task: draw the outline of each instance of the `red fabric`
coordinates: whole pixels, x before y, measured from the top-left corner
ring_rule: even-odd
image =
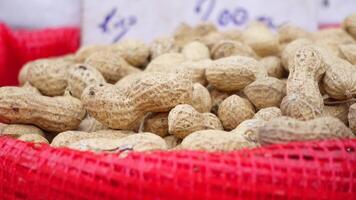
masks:
[[[8,138],[0,138],[0,199],[166,199],[171,200],[192,199],[217,199],[221,200],[236,199],[335,199],[351,200],[356,198],[356,139],[350,140],[335,140],[316,142],[292,143],[230,153],[212,153],[192,151],[140,153],[131,153],[125,158],[120,158],[116,155],[110,154],[98,154],[87,152],[80,152],[63,148],[52,148],[47,145],[36,145]]]
[[[17,85],[18,83],[17,77],[19,71],[23,64],[27,62],[35,59],[53,56],[58,56],[73,52],[79,47],[80,32],[79,28],[69,27],[38,30],[26,31],[28,30],[11,30],[4,24],[0,24],[0,86],[11,85]]]

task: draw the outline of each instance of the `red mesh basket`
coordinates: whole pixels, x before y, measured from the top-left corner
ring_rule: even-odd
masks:
[[[0,199],[167,199],[171,200],[178,199],[306,199],[356,199],[356,140],[335,140],[316,142],[292,143],[280,145],[275,145],[257,149],[226,153],[212,153],[192,151],[137,153],[131,153],[125,158],[119,158],[118,155],[75,151],[64,148],[52,148],[47,145],[36,145],[8,138],[0,138]]]

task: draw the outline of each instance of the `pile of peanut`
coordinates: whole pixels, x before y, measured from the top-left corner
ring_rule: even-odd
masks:
[[[54,147],[62,147],[99,152],[118,152],[185,149],[189,150],[228,151],[286,142],[343,138],[355,138],[356,131],[356,13],[345,19],[341,28],[327,29],[314,32],[309,32],[292,25],[284,25],[275,32],[267,28],[262,22],[252,22],[243,30],[219,31],[213,24],[203,23],[193,27],[183,24],[169,37],[158,38],[149,45],[137,40],[126,40],[110,45],[98,45],[84,46],[72,55],[38,60],[25,64],[19,75],[20,87],[0,87],[0,135],[5,135],[36,143],[48,143]]]

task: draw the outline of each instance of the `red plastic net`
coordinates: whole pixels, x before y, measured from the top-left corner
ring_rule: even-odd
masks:
[[[17,76],[19,71],[23,64],[27,62],[35,59],[54,56],[58,56],[73,52],[79,47],[80,32],[79,28],[69,27],[27,31],[28,30],[16,30],[14,31],[10,29],[4,24],[0,23],[0,86],[11,85],[17,85],[18,83]]]
[[[0,189],[1,199],[170,199],[305,199],[356,199],[356,140],[335,140],[316,142],[293,143],[227,153],[212,153],[192,151],[137,153],[130,153],[126,158],[120,158],[116,155],[110,154],[97,154],[89,152],[82,152],[61,148],[52,148],[47,145],[36,145],[8,138],[0,138]]]

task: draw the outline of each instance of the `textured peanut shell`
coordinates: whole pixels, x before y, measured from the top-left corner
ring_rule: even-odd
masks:
[[[68,71],[71,65],[71,63],[60,60],[46,59],[42,59],[29,63],[29,66],[27,73],[27,79],[30,84],[35,87],[43,94],[47,96],[56,96],[63,95],[65,90],[67,86],[67,81]]]
[[[89,87],[83,92],[82,101],[89,114],[100,122],[112,129],[117,129],[132,130],[148,112],[166,112],[177,105],[191,102],[192,96],[193,84],[188,78],[172,73],[150,73],[150,74],[136,81],[131,84],[120,87],[108,85],[102,86],[93,86]]]
[[[257,129],[258,140],[262,144],[272,144],[288,142],[295,141],[318,140],[332,139],[339,138],[353,138],[354,136],[350,129],[346,125],[336,118],[330,117],[322,117],[307,121],[302,121],[295,119],[286,117],[282,117],[270,121],[263,126]]]
[[[245,148],[252,148],[256,146],[254,143],[248,141],[241,135],[234,134],[227,132],[219,130],[204,130],[195,132],[184,138],[180,146],[180,149],[194,150],[215,151],[228,151],[239,150]]]
[[[132,65],[136,67],[143,67],[147,65],[150,54],[150,50],[148,46],[143,42],[139,40],[127,39],[125,39],[111,46],[111,50],[120,55],[131,65]]]
[[[27,79],[28,71],[29,67],[34,64],[32,63],[36,61],[32,61],[28,63],[23,66],[20,70],[18,76],[19,85],[21,85],[21,86],[25,84],[27,81],[28,83],[28,77]]]
[[[163,54],[168,53],[174,53],[179,52],[179,48],[175,45],[174,39],[170,37],[164,37],[160,38],[154,39],[150,47],[150,51],[151,59],[153,59]]]
[[[199,83],[205,86],[206,84],[207,86],[207,82],[205,74],[206,68],[207,68],[213,64],[213,62],[209,59],[205,59],[207,60],[193,61],[186,61],[182,63],[178,66],[178,70],[176,70],[176,72],[187,71],[185,72],[190,73],[191,78],[194,84],[195,83]]]
[[[211,33],[217,31],[217,29],[214,24],[207,22],[209,23],[203,22],[205,23],[201,23],[194,27],[192,27],[184,23],[183,23],[175,30],[174,35],[175,44],[180,48],[189,43],[193,41],[198,40]]]
[[[164,139],[157,135],[152,133],[144,132],[145,133],[140,133],[131,135],[127,137],[119,139],[117,145],[118,143],[119,148],[129,148],[130,150],[137,151],[142,151],[163,150],[168,150],[167,145]]]
[[[345,18],[342,24],[343,29],[347,32],[356,40],[356,13],[350,15]]]
[[[185,45],[182,50],[182,54],[184,55],[187,60],[197,61],[206,59],[210,59],[210,52],[207,46],[204,46],[206,45],[202,43],[197,41],[193,41],[195,42],[191,42]]]
[[[228,92],[237,91],[242,89],[254,81],[259,77],[263,77],[267,76],[267,72],[264,67],[259,64],[259,62],[254,59],[249,57],[235,56],[223,58],[214,61],[213,64],[206,69],[206,76],[209,83],[215,88],[222,91]]]
[[[210,87],[208,88],[209,90],[212,101],[212,106],[211,111],[212,113],[217,115],[218,111],[218,109],[222,101],[230,96],[231,94],[224,92],[220,92],[220,91]]]
[[[176,147],[180,144],[182,140],[179,138],[173,135],[168,135],[170,136],[167,136],[163,138],[166,142],[167,143],[167,147],[168,149],[172,149]]]
[[[48,140],[44,137],[38,134],[24,134],[26,135],[22,135],[17,139],[27,142],[40,143],[44,143],[49,144]]]
[[[349,110],[348,117],[349,126],[355,135],[356,135],[356,103],[354,103],[354,104],[350,106]]]
[[[177,69],[177,67],[185,61],[186,61],[186,59],[184,55],[180,53],[167,53],[159,56],[152,60],[147,66],[145,70],[145,71],[150,72],[170,72]]]
[[[335,59],[335,61],[332,65],[332,66],[327,69],[322,81],[323,81],[323,85],[326,92],[329,96],[335,99],[342,100],[351,98],[356,96],[356,69],[352,65],[345,61],[341,59]]]
[[[302,38],[299,39],[297,39],[291,42],[287,45],[286,45],[281,54],[281,61],[284,68],[285,68],[288,72],[290,63],[289,62],[293,60],[295,54],[298,49],[305,46],[310,45],[313,43],[310,39]]]
[[[347,103],[345,104],[336,105],[330,106],[324,106],[324,113],[323,111],[324,116],[329,116],[337,118],[345,124],[347,125],[348,123],[348,117],[349,109],[350,105]]]
[[[3,132],[3,130],[7,125],[8,124],[0,123],[0,124],[0,134],[4,133]]]
[[[274,107],[279,107],[281,102],[283,98],[286,94],[286,84],[282,81],[276,78],[272,77],[268,77],[264,78],[258,79],[250,84],[244,88],[244,93],[252,104],[258,109],[266,108],[276,106]]]
[[[71,144],[84,139],[99,138],[117,139],[129,136],[130,135],[134,133],[131,131],[111,130],[102,130],[100,131],[93,132],[73,131],[68,131],[60,133],[54,137],[52,141],[51,146],[58,147],[64,146],[68,146]]]
[[[168,135],[168,112],[163,112],[165,113],[152,113],[150,114],[145,118],[143,130],[145,132],[150,132],[159,135],[159,136],[164,137]]]
[[[302,38],[310,38],[311,36],[311,34],[305,30],[300,27],[289,24],[285,24],[278,28],[278,32],[279,40],[280,43],[289,43],[297,39]]]
[[[35,126],[31,125],[19,124],[9,124],[3,129],[2,134],[17,138],[23,135],[32,134],[36,134],[42,136],[44,136],[45,135],[43,131],[39,128]]]
[[[264,120],[265,121],[269,121],[271,120],[282,116],[282,114],[281,110],[277,107],[268,107],[266,108],[260,109],[254,116],[253,118],[256,119]]]
[[[259,146],[258,142],[258,138],[255,130],[260,127],[265,125],[267,122],[263,120],[259,119],[248,119],[239,124],[236,128],[230,131],[230,133],[243,136],[247,141],[254,143]]]
[[[222,102],[219,107],[218,112],[218,116],[222,123],[225,130],[231,130],[235,128],[242,122],[253,117],[255,113],[253,107],[249,101],[236,95],[231,95],[231,96],[222,101]]]
[[[214,114],[210,113],[200,113],[195,110],[192,106],[186,104],[182,104],[177,106],[170,111],[168,117],[168,121],[169,133],[174,135],[179,138],[184,138],[190,134],[196,131],[210,129],[216,129],[221,130],[222,126],[220,121]]]
[[[212,32],[202,38],[201,41],[202,42],[210,49],[216,44],[224,40],[239,41],[240,41],[241,37],[241,31],[237,29],[232,29],[234,30],[222,31],[216,32]]]
[[[0,121],[8,123],[33,124],[42,129],[51,132],[63,132],[63,131],[76,129],[85,115],[85,111],[81,102],[77,99],[68,95],[57,97],[49,97],[43,96],[22,88],[10,87],[2,87],[0,90]]]
[[[75,54],[75,61],[78,63],[82,63],[92,54],[100,51],[104,51],[109,49],[109,47],[104,45],[88,45],[80,48]]]
[[[94,118],[89,115],[87,115],[82,121],[79,126],[77,130],[79,131],[88,132],[94,132],[102,130],[105,130],[109,128],[99,122]]]
[[[260,22],[254,22],[249,25],[245,29],[242,34],[242,40],[254,50],[259,56],[263,57],[276,54],[279,52],[279,41],[277,36],[262,23]]]
[[[225,57],[240,55],[238,56],[244,56],[256,58],[258,57],[251,47],[241,42],[232,40],[223,40],[213,45],[211,51],[211,55],[213,59],[217,59]]]
[[[67,84],[68,82],[67,89],[72,95],[73,96],[77,98],[80,98],[82,93],[85,88],[91,85],[97,85],[106,83],[105,79],[99,71],[93,67],[87,65],[79,64],[70,69],[68,73]]]
[[[322,54],[320,53],[319,49],[314,46],[310,45],[310,46],[303,47],[297,50],[293,60],[289,67],[290,73],[287,82],[287,96],[284,97],[281,104],[281,110],[283,115],[291,117],[302,120],[307,120],[322,116],[323,108],[324,104],[323,99],[319,90],[318,82],[320,78],[326,71],[326,66],[322,58]]]
[[[191,105],[199,112],[203,113],[206,112],[210,112],[212,106],[212,102],[209,91],[205,87],[198,83],[195,83],[193,86],[193,92],[192,101]]]
[[[279,79],[285,77],[286,72],[281,63],[281,59],[275,56],[268,56],[259,60],[260,64],[266,68],[268,76],[274,77]]]
[[[341,56],[342,57],[349,61],[351,64],[356,65],[356,44],[341,44],[343,45],[339,45],[339,48]]]
[[[115,83],[122,78],[130,74],[140,72],[140,70],[132,66],[119,54],[115,52],[111,51],[102,51],[91,54],[85,61],[85,65],[86,64],[95,68],[100,72],[109,83]]]

